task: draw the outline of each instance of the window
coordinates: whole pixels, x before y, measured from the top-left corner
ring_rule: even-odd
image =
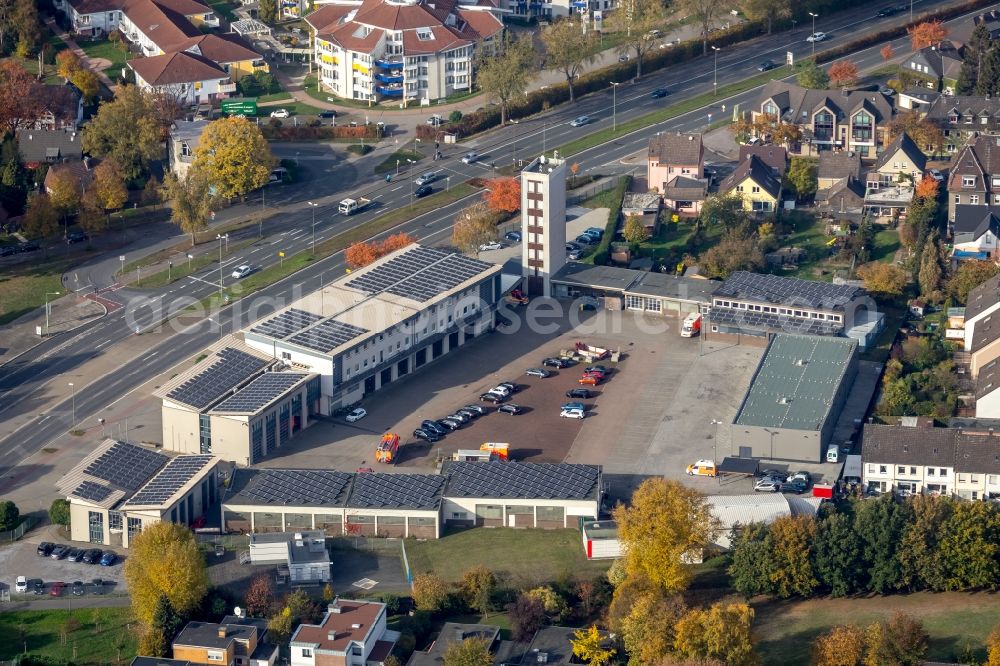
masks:
[[[909,474],[912,475],[916,475],[917,473],[917,468],[913,466],[912,465],[909,469]]]
[[[884,465],[880,465],[879,468],[879,473],[882,474],[886,474],[887,472],[887,467]]]
[[[760,191],[760,187],[755,185],[753,187],[752,185],[751,192],[754,193],[759,193]]]
[[[968,188],[975,187],[975,176],[962,176],[962,187],[966,187]]]
[[[764,104],[763,109],[763,113],[776,116],[778,115],[778,110],[776,106],[773,102],[768,101]]]
[[[979,196],[977,195],[970,195],[969,202],[972,205],[978,205],[979,203]]]
[[[956,204],[960,204],[961,202],[961,197],[959,194],[955,194],[957,195],[954,195],[954,203]]]
[[[312,653],[312,649],[308,648],[302,648],[302,657],[307,658],[313,657]]]
[[[897,469],[897,474],[901,474],[899,475],[905,474],[905,467],[903,466],[898,466]]]
[[[215,661],[220,662],[224,660],[224,653],[216,650],[207,650],[207,657],[209,661]]]
[[[933,476],[935,475],[935,471],[934,468],[928,468],[927,471],[927,476]]]

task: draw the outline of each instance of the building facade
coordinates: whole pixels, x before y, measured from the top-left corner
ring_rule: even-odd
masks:
[[[564,160],[541,156],[530,163],[521,171],[522,267],[529,293],[552,297],[550,278],[560,270],[566,262],[565,244],[566,240],[566,165]]]
[[[395,632],[389,633],[386,628],[386,608],[384,603],[369,601],[351,601],[338,599],[330,604],[321,622],[317,625],[301,624],[292,635],[289,645],[291,666],[380,666],[389,655],[395,642]]]
[[[701,133],[673,133],[667,132],[658,134],[650,138],[647,153],[647,186],[663,194],[671,181],[678,177],[697,180],[703,178],[704,170],[704,149]]]

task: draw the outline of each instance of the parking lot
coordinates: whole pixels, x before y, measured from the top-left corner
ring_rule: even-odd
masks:
[[[67,584],[60,597],[72,597],[71,583],[78,581],[85,583],[83,596],[92,596],[99,592],[104,595],[125,593],[122,556],[118,555],[116,564],[109,566],[79,562],[69,562],[66,558],[57,560],[36,554],[38,544],[44,541],[78,547],[88,547],[85,543],[72,543],[67,539],[60,539],[54,527],[49,526],[34,531],[24,540],[0,547],[0,582],[10,590],[12,599],[36,598],[30,586],[28,595],[20,595],[14,590],[17,576],[24,576],[29,579],[40,579],[43,583],[43,598],[51,598],[52,584],[59,581]],[[102,585],[98,591],[92,583],[93,579],[101,579]]]

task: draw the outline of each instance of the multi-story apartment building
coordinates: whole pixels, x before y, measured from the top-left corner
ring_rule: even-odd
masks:
[[[822,151],[839,148],[857,152],[862,159],[875,159],[886,142],[887,126],[893,115],[892,104],[879,92],[836,90],[813,90],[782,81],[771,81],[764,89],[751,111],[753,119],[767,114],[781,121],[796,124],[802,129],[803,140],[788,147],[791,154],[815,155]]]
[[[565,205],[565,185],[566,165],[564,160],[548,158],[543,155],[530,163],[521,171],[522,242],[522,269],[530,293],[551,296],[550,278],[565,264],[566,222]]]
[[[943,150],[951,155],[964,147],[970,139],[982,134],[1000,134],[1000,99],[987,97],[942,95],[929,103],[926,112],[926,118],[932,121],[941,128],[944,139]]]
[[[948,198],[948,222],[955,222],[956,206],[963,204],[975,206],[1000,205],[1000,136],[981,135],[974,138],[952,158],[947,186]]]
[[[363,0],[359,6],[356,2],[335,3],[322,6],[305,18],[314,31],[314,58],[318,68],[320,88],[342,98],[378,102],[389,98],[405,102],[441,99],[472,88],[475,52],[477,48],[492,48],[493,40],[504,30],[501,21],[490,12],[491,6],[458,4],[455,0]]]

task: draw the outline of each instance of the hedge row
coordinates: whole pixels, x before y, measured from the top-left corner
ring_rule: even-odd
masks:
[[[260,128],[265,139],[272,141],[323,140],[338,139],[367,139],[376,140],[380,137],[378,128],[372,125],[352,127],[348,126],[328,126],[312,127],[308,126],[286,127],[274,127],[267,123],[262,123]]]
[[[595,251],[594,260],[595,265],[607,265],[610,245],[617,233],[618,222],[621,215],[624,194],[628,191],[632,180],[632,176],[621,176],[613,191],[611,207],[603,236]]]

